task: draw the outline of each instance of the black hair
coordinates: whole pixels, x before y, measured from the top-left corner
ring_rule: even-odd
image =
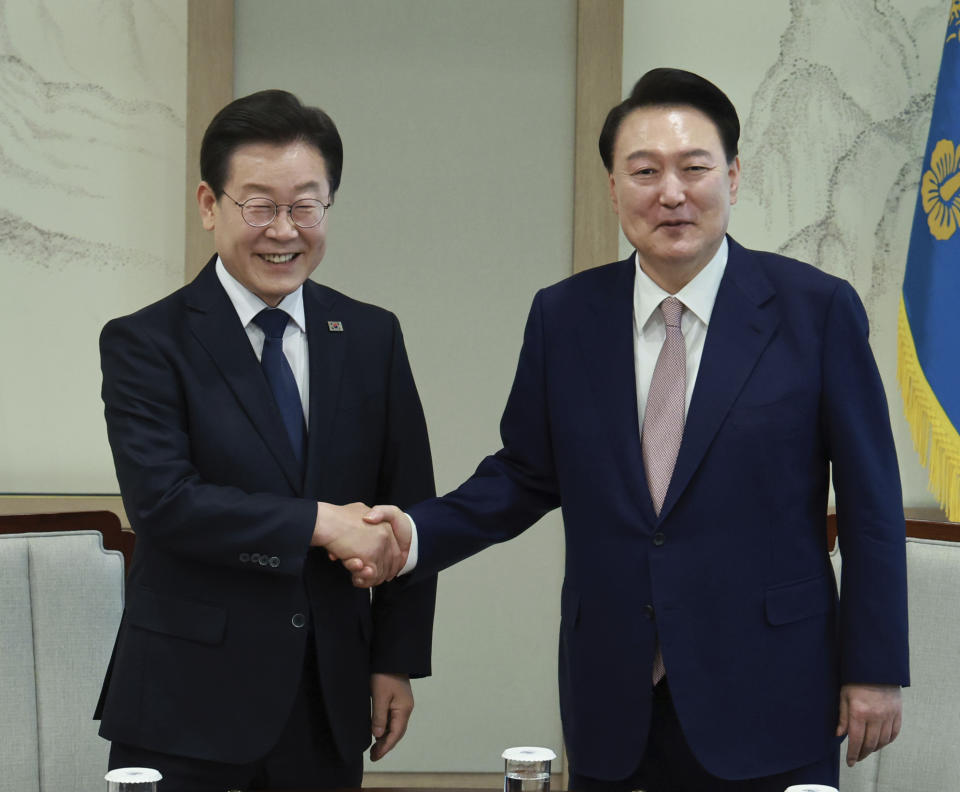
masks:
[[[294,94],[282,90],[272,89],[257,92],[233,101],[220,110],[211,121],[203,137],[200,153],[201,178],[208,184],[219,200],[229,174],[230,160],[236,149],[246,144],[261,143],[283,145],[302,141],[315,147],[323,157],[328,175],[331,201],[339,186],[343,160],[342,140],[332,119],[320,108],[303,105]]]
[[[624,118],[637,108],[652,106],[689,106],[705,114],[716,126],[728,162],[732,162],[737,155],[740,125],[736,110],[727,96],[714,84],[694,73],[674,68],[658,68],[647,72],[635,84],[629,96],[609,112],[601,132],[598,143],[600,154],[608,173],[613,170],[613,151],[619,129]]]

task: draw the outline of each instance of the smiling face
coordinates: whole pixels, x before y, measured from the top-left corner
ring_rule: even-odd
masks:
[[[731,206],[736,200],[740,171],[739,158],[727,162],[717,127],[705,114],[689,106],[650,106],[636,109],[624,118],[617,133],[609,182],[612,200],[625,235],[638,252],[641,267],[659,285],[672,293],[678,291],[706,265],[717,251],[726,232]]]
[[[274,308],[288,294],[296,290],[318,266],[324,255],[328,212],[317,226],[305,229],[294,225],[285,206],[281,207],[274,221],[265,227],[252,228],[242,218],[240,209],[228,195],[242,203],[253,197],[268,197],[278,204],[290,204],[303,199],[317,199],[328,205],[331,201],[325,161],[318,149],[308,143],[296,142],[288,144],[248,144],[238,147],[231,155],[223,194],[218,201],[207,182],[200,183],[197,196],[203,227],[214,232],[215,246],[227,271],[250,291]]]

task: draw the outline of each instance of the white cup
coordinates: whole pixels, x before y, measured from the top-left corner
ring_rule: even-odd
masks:
[[[501,756],[505,760],[504,773],[504,792],[550,792],[550,782],[551,762],[557,756],[551,749],[536,747],[515,747],[506,749]]]
[[[832,786],[816,784],[803,784],[799,785],[793,785],[787,788],[784,792],[839,792],[836,788]]]
[[[108,784],[108,792],[157,792],[157,784],[162,778],[161,773],[155,769],[149,768],[134,768],[119,768],[109,771],[104,777]]]

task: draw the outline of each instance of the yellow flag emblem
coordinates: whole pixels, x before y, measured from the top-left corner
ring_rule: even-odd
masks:
[[[931,155],[930,168],[923,173],[921,184],[921,200],[931,234],[937,239],[942,241],[950,239],[960,224],[960,164],[960,150],[949,140],[944,139],[938,142]]]

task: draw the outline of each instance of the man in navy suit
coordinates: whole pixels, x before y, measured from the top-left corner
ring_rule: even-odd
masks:
[[[904,525],[897,463],[883,389],[869,345],[865,311],[850,284],[794,260],[741,247],[725,233],[740,182],[737,111],[718,87],[689,72],[659,68],[642,77],[626,100],[611,110],[599,140],[613,204],[635,253],[623,261],[583,272],[538,293],[530,312],[517,372],[501,423],[502,444],[457,491],[409,509],[415,541],[408,564],[415,579],[520,533],[554,507],[562,508],[567,542],[559,644],[559,694],[573,790],[780,792],[793,783],[837,784],[840,736],[848,735],[847,762],[852,764],[894,739],[900,727],[900,686],[908,683]],[[843,561],[842,595],[839,599],[828,555],[825,522],[831,465]],[[367,520],[389,519],[405,544],[411,523],[396,507],[371,511]],[[363,585],[371,576],[356,571],[355,582]]]
[[[323,258],[329,213],[340,181],[343,152],[338,131],[329,116],[283,91],[265,91],[234,101],[216,115],[203,138],[198,203],[203,226],[213,232],[217,252],[193,282],[157,303],[106,325],[101,336],[104,404],[108,433],[126,511],[138,538],[127,585],[126,606],[97,713],[103,736],[111,741],[110,767],[149,766],[162,771],[164,791],[356,787],[362,779],[362,753],[376,736],[370,757],[378,760],[403,736],[413,705],[409,677],[429,675],[435,579],[394,581],[370,593],[353,587],[348,573],[327,556],[346,542],[389,578],[401,553],[390,527],[359,531],[336,519],[333,504],[387,500],[409,505],[436,494],[425,421],[396,317],[307,279]]]

